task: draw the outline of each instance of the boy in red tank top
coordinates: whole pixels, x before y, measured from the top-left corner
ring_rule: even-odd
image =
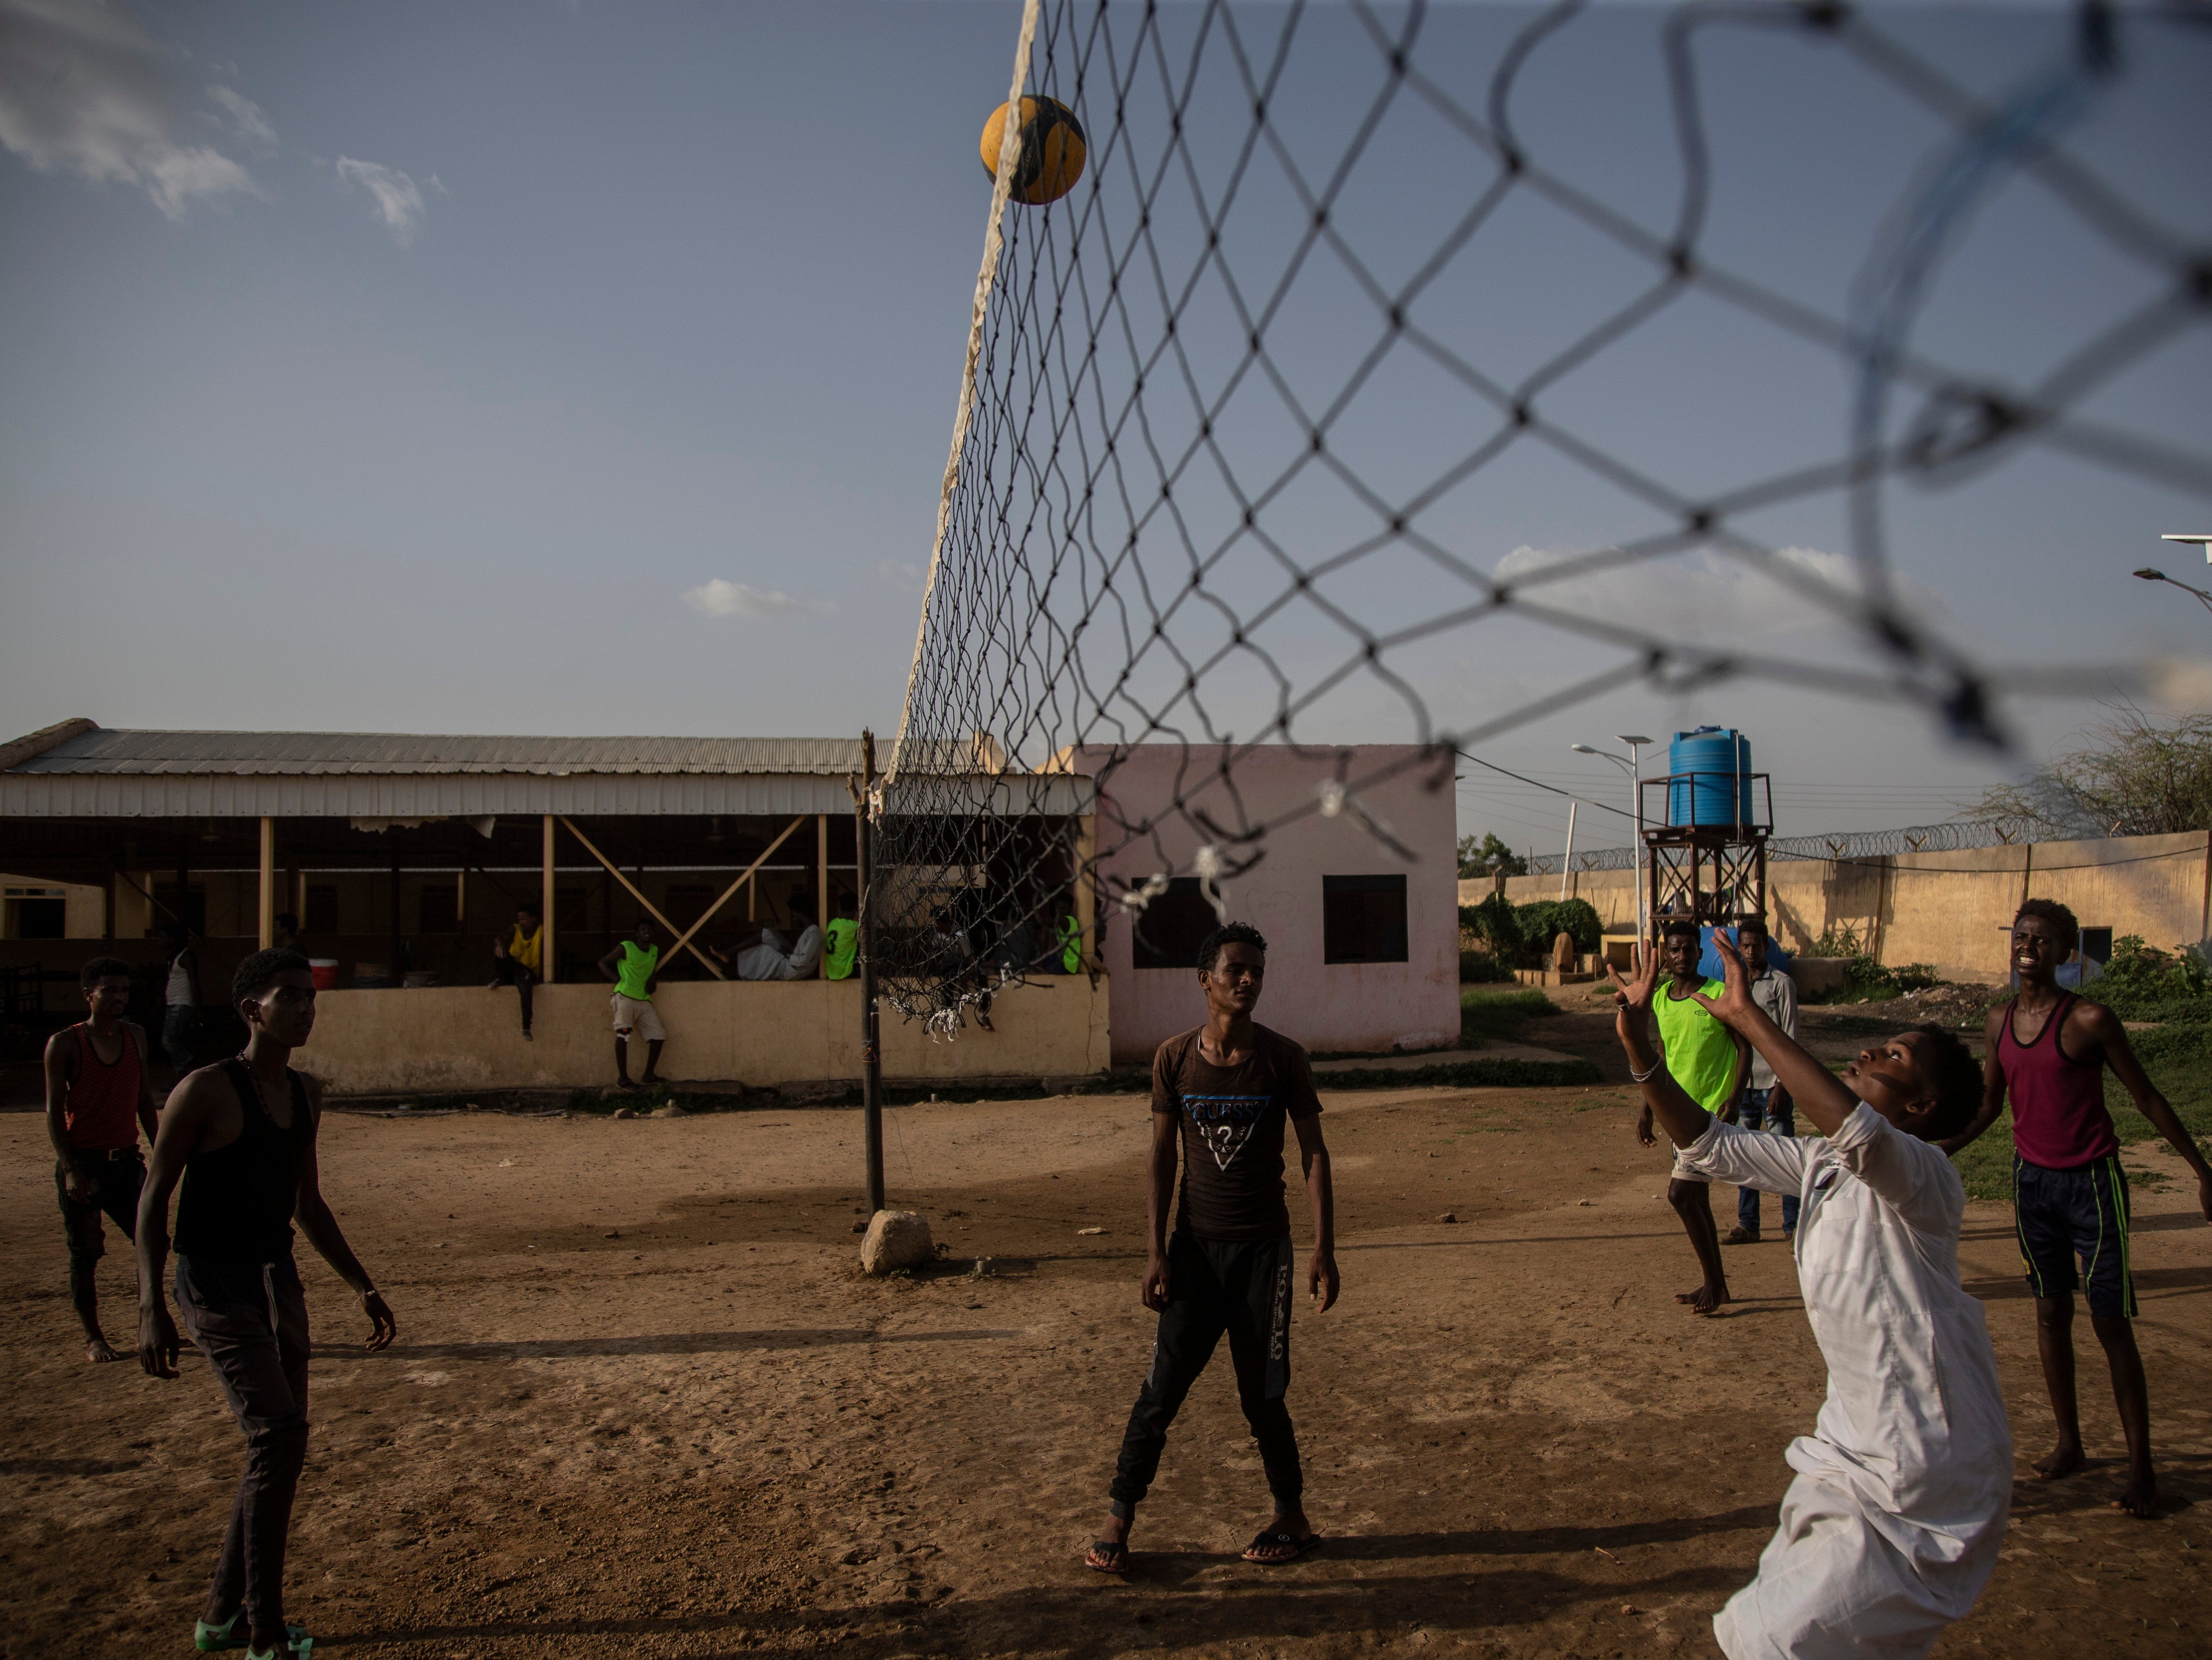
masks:
[[[131,1239],[145,1170],[137,1140],[142,1127],[150,1145],[156,1128],[155,1108],[146,1074],[147,1040],[143,1029],[125,1018],[131,986],[130,966],[114,957],[89,959],[79,973],[89,1019],[53,1035],[45,1050],[46,1127],[57,1155],[56,1183],[68,1240],[70,1299],[84,1330],[87,1360],[100,1364],[125,1358],[107,1342],[97,1318],[95,1267],[105,1251],[102,1213]]]
[[[2030,898],[2016,913],[2011,942],[2019,994],[1987,1019],[1984,1107],[1973,1121],[1942,1147],[1954,1154],[1989,1128],[2010,1099],[2015,1151],[2016,1224],[2027,1277],[2035,1296],[2040,1360],[2058,1429],[2057,1445],[2033,1467],[2046,1481],[2067,1476],[2084,1467],[2071,1333],[2074,1289],[2085,1281],[2093,1327],[2106,1352],[2128,1451],[2128,1481],[2113,1506],[2139,1518],[2150,1518],[2157,1506],[2145,1374],[2130,1322],[2137,1311],[2129,1263],[2129,1202],[2114,1125],[2104,1103],[2104,1069],[2109,1065],[2142,1112],[2197,1173],[2204,1217],[2212,1222],[2212,1167],[2132,1052],[2123,1024],[2107,1008],[2058,988],[2056,970],[2075,953],[2079,930],[2071,910],[2054,901]]]

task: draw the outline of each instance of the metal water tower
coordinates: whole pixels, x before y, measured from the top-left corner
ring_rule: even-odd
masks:
[[[1649,913],[1655,922],[1673,913],[1690,915],[1703,925],[1726,925],[1741,913],[1765,914],[1766,845],[1773,831],[1769,776],[1753,771],[1748,738],[1736,730],[1707,726],[1675,734],[1669,746],[1668,776],[1639,781],[1639,804],[1644,823]]]

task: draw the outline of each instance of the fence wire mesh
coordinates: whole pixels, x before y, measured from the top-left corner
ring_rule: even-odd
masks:
[[[1391,844],[1361,796],[1383,776],[1311,735],[1322,730],[1418,747],[1388,765],[1450,789],[1455,751],[1622,687],[1675,692],[1739,676],[1920,707],[1956,736],[2001,744],[2006,694],[2111,688],[2112,669],[1976,661],[1890,568],[1895,487],[1973,485],[2014,455],[2038,454],[2201,500],[2212,496],[2212,455],[2084,409],[2094,394],[2205,324],[2212,275],[2203,230],[2166,224],[2067,148],[2084,113],[2122,94],[2142,55],[2203,36],[2200,10],[2081,6],[2045,60],[1998,94],[1972,91],[1878,18],[1841,4],[1695,3],[1654,17],[1618,82],[1579,88],[1549,70],[1590,16],[1576,3],[1512,18],[1494,9],[1043,0],[1023,85],[1074,112],[1088,142],[1080,182],[1049,206],[1007,206],[897,742],[881,804],[875,925],[881,984],[895,1007],[953,1028],[1006,981],[1072,963],[1112,916],[1137,929],[1172,875],[1195,875],[1212,904],[1292,818],[1346,814]],[[1849,297],[1826,304],[1729,219],[1722,156],[1761,141],[1713,115],[1713,88],[1806,79],[1883,182],[1889,210],[1863,229]],[[2128,279],[2067,314],[2067,336],[2007,365],[1942,358],[1915,336],[1942,267],[1981,209],[2013,188],[2038,192]],[[1771,651],[1639,614],[1628,574],[1692,560],[1765,583],[1828,621],[1816,645]],[[1502,554],[1493,515],[1526,490],[1582,499],[1605,532],[1563,548]],[[1262,743],[1301,747],[1328,780],[1296,809],[1248,812],[1236,790],[1238,760]],[[1559,100],[1648,94],[1654,143],[1609,155],[1571,138]],[[1756,409],[1724,420],[1699,389],[1723,352],[1771,364],[1774,406],[1817,409],[1811,426]],[[1119,803],[1112,780],[1135,744],[1185,745],[1195,759],[1168,799]],[[1798,526],[1818,506],[1848,558],[1808,560]],[[1603,375],[1626,359],[1636,397]],[[1506,663],[1470,692],[1470,668]]]

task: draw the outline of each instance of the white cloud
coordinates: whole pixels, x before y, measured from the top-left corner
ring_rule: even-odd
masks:
[[[419,231],[427,213],[422,191],[408,173],[380,164],[340,156],[334,165],[342,187],[356,182],[365,187],[373,197],[376,214],[401,247],[409,246]]]
[[[259,192],[246,169],[214,148],[179,142],[157,44],[124,9],[85,0],[0,0],[0,143],[37,171],[74,173],[96,182],[121,182],[141,188],[167,216],[179,219],[194,201]]]
[[[685,591],[681,597],[687,607],[702,615],[757,618],[798,612],[825,614],[835,609],[832,605],[799,601],[782,591],[761,591],[744,584],[716,578]]]
[[[230,88],[217,84],[207,87],[207,94],[228,115],[239,136],[247,142],[264,148],[276,146],[277,135],[264,112],[254,103]]]
[[[919,594],[923,588],[926,573],[922,566],[913,563],[888,559],[877,561],[876,569],[878,576],[892,585],[902,591]]]
[[[1499,560],[1492,574],[1498,580],[1516,583],[1516,594],[1528,603],[1686,641],[1710,645],[1736,643],[1754,646],[1762,639],[1826,632],[1838,640],[1858,641],[1850,604],[1861,591],[1858,565],[1849,556],[1799,546],[1778,549],[1771,559],[1788,575],[1808,579],[1834,596],[1833,604],[1785,579],[1709,550],[1601,568],[1546,583],[1528,579],[1550,566],[1583,557],[1522,546]],[[1892,577],[1899,598],[1923,621],[1942,621],[1945,610],[1933,593],[1899,574]]]

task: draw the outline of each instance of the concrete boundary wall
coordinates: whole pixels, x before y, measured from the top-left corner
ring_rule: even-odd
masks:
[[[2199,945],[2212,936],[2212,832],[2173,834],[2033,844],[1843,861],[1777,860],[1768,865],[1770,924],[1786,949],[1802,950],[1831,928],[1851,930],[1867,951],[1883,964],[1927,963],[1946,978],[2000,984],[2010,977],[2005,933],[2021,900],[2033,895],[2067,904],[2085,928],[2111,928],[2115,937],[2136,934],[2159,948]],[[1633,932],[1637,875],[1620,870],[1570,873],[1569,894],[1589,901],[1611,932]],[[1507,879],[1504,892],[1516,905],[1559,896],[1557,875]],[[1489,878],[1460,882],[1460,902],[1475,904],[1492,889]]]
[[[521,1039],[516,992],[477,987],[336,991],[320,994],[315,1029],[297,1063],[336,1094],[598,1087],[615,1078],[608,985],[559,983],[535,990],[534,1042]],[[671,1081],[735,1081],[763,1087],[860,1077],[860,989],[858,980],[750,983],[678,982],[659,987],[654,1003],[669,1035],[660,1073]],[[1078,975],[1006,988],[993,1005],[994,1033],[967,1026],[953,1041],[933,1041],[919,1022],[904,1022],[886,1005],[882,1020],[884,1075],[895,1081],[928,1081],[991,1077],[1063,1078],[1105,1070],[1109,1055],[1107,984]],[[632,1078],[643,1068],[643,1045],[632,1042]]]

